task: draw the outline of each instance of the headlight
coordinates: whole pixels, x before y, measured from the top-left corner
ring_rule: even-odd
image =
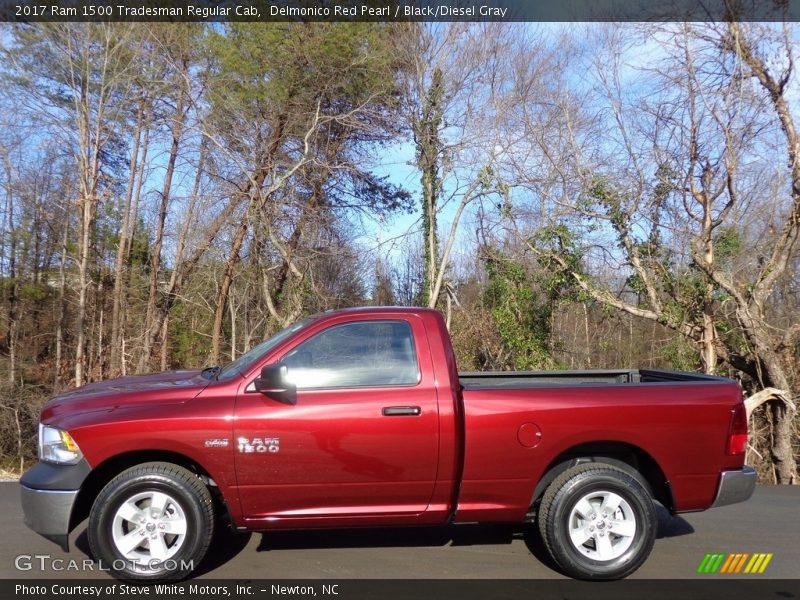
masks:
[[[62,464],[76,464],[84,457],[75,441],[68,432],[51,426],[44,425],[39,423],[39,460],[43,462]]]

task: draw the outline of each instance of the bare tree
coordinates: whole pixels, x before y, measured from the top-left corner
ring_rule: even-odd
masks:
[[[791,446],[793,403],[782,401],[796,385],[787,372],[786,336],[769,323],[768,300],[793,255],[798,227],[797,141],[794,122],[783,88],[791,77],[793,60],[790,36],[772,46],[785,49],[784,69],[776,76],[761,55],[769,46],[776,28],[757,29],[733,23],[728,26],[664,26],[645,30],[663,65],[642,67],[638,93],[629,94],[622,81],[634,71],[624,63],[622,41],[631,30],[610,29],[607,47],[594,61],[595,86],[579,110],[574,102],[564,108],[558,122],[568,134],[556,145],[552,134],[538,143],[537,156],[544,157],[549,177],[529,177],[523,164],[517,184],[533,189],[549,216],[530,227],[522,224],[520,211],[509,222],[534,253],[568,276],[582,292],[598,302],[669,327],[697,345],[707,372],[714,373],[722,361],[751,379],[757,387],[773,386],[783,390],[773,405],[775,428],[771,451],[777,482],[796,482],[796,468]],[[747,203],[769,201],[752,188],[752,162],[757,149],[767,147],[761,137],[777,121],[786,138],[791,197],[789,209],[779,209],[784,224],[776,235],[760,236],[758,265],[734,269],[729,242],[742,237],[735,227],[747,210]],[[608,264],[619,272],[616,288],[596,275]],[[765,91],[759,95],[742,75],[753,77]],[[523,121],[535,136],[537,125]]]
[[[429,307],[437,307],[442,291],[454,289],[447,282],[448,268],[461,221],[467,208],[482,197],[490,195],[502,196],[506,185],[498,178],[498,157],[506,152],[502,137],[506,115],[506,94],[512,80],[515,65],[507,60],[525,48],[531,57],[543,46],[519,31],[498,23],[476,24],[440,24],[410,25],[415,34],[414,43],[406,46],[410,67],[406,73],[405,85],[408,104],[405,111],[416,149],[416,166],[420,173],[424,270],[423,292],[419,302]],[[442,211],[453,210],[444,245],[440,243],[439,219]],[[536,60],[547,61],[543,52]]]
[[[9,239],[8,250],[8,270],[7,275],[10,282],[8,286],[8,328],[5,341],[9,354],[8,381],[15,384],[17,372],[17,351],[18,315],[17,298],[18,294],[17,285],[17,230],[14,213],[13,170],[8,149],[0,146],[0,156],[3,160],[5,196],[5,220],[2,225],[4,238],[7,234]],[[6,246],[4,242],[3,251]]]
[[[144,159],[144,152],[140,152],[143,131],[147,126],[145,122],[149,102],[143,89],[138,103],[133,131],[133,144],[130,152],[129,171],[124,203],[122,220],[114,267],[114,285],[112,295],[112,302],[109,369],[112,376],[124,372],[122,349],[122,316],[123,298],[125,287],[125,274],[129,249],[131,244],[133,225],[137,217],[137,213],[131,210],[136,184],[136,176],[139,169],[139,161]]]
[[[174,55],[170,62],[173,67],[171,73],[175,91],[174,108],[168,107],[172,114],[169,120],[170,144],[165,172],[163,180],[154,242],[151,249],[150,269],[151,268],[143,345],[139,363],[139,373],[148,369],[155,337],[158,333],[157,304],[159,296],[159,279],[161,275],[162,249],[164,241],[164,231],[171,198],[173,181],[178,156],[183,137],[190,104],[187,97],[190,92],[188,85],[188,72],[191,62],[191,55],[194,51],[192,38],[190,36],[182,39],[169,38],[163,48],[169,48]]]

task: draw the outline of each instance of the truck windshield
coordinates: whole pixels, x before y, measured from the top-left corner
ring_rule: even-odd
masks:
[[[220,369],[217,375],[217,380],[228,380],[248,369],[250,365],[256,361],[281,342],[308,325],[316,319],[314,318],[308,318],[297,322],[257,345],[247,352]]]

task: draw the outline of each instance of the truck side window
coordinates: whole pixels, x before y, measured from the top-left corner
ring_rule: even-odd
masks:
[[[355,387],[370,387],[400,385],[415,385],[419,380],[419,372],[410,325],[404,321],[361,321],[335,326],[321,332],[298,346],[286,355],[281,362],[288,367],[288,377],[299,389]]]

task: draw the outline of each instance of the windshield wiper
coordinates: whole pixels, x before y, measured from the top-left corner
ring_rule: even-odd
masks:
[[[212,366],[214,367],[209,367],[202,370],[201,376],[206,379],[217,379],[219,372],[221,368],[220,366]]]

